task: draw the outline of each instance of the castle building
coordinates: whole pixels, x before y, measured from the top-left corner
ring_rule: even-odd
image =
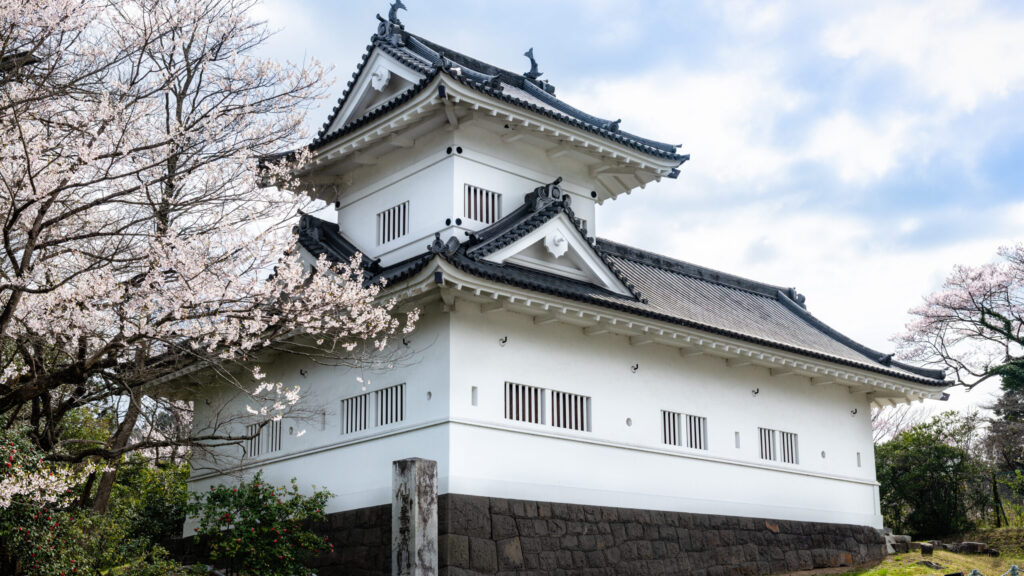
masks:
[[[857,530],[882,527],[870,419],[871,407],[942,397],[944,374],[904,364],[846,337],[815,318],[795,289],[769,285],[602,239],[594,207],[679,174],[688,158],[675,147],[631,134],[618,121],[596,118],[560,100],[535,63],[523,75],[498,68],[408,32],[393,11],[381,24],[343,96],[310,148],[318,161],[300,175],[304,190],[335,207],[336,220],[302,217],[298,241],[309,256],[345,261],[360,252],[370,281],[387,280],[386,294],[423,311],[415,332],[392,346],[408,355],[391,369],[375,373],[311,364],[300,357],[279,357],[267,370],[270,379],[301,384],[308,402],[323,409],[320,423],[273,423],[244,448],[243,468],[263,470],[268,481],[281,484],[294,477],[334,492],[329,512],[343,514],[391,503],[391,462],[414,456],[438,462],[439,492],[451,502],[491,502],[486,535],[466,535],[498,542],[494,570],[528,569],[543,556],[531,560],[522,522],[515,534],[520,552],[503,553],[493,502],[526,502],[519,515],[544,517],[539,503],[590,510],[641,510],[765,530],[764,518],[800,534],[802,524],[857,527],[826,548],[871,556]],[[753,556],[753,573],[825,564],[798,546],[795,565]],[[196,422],[245,406],[226,396],[196,403]],[[194,491],[230,479],[198,467],[189,483]]]

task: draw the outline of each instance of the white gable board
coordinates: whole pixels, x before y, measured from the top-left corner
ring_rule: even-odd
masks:
[[[570,221],[568,216],[563,213],[552,219],[510,245],[487,256],[485,260],[500,264],[513,264],[560,276],[591,283],[627,297],[633,295]]]
[[[379,106],[384,104],[421,81],[425,77],[402,64],[387,54],[375,49],[365,63],[360,74],[348,95],[343,106],[325,134],[329,134],[340,129],[350,122],[363,116]]]

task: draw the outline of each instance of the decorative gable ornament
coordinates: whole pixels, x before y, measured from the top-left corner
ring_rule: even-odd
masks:
[[[568,241],[560,231],[556,230],[546,236],[544,240],[544,245],[552,256],[557,259],[564,255],[569,249]]]
[[[391,74],[389,70],[386,67],[379,65],[375,69],[371,75],[370,80],[371,87],[378,92],[383,92],[390,80]]]

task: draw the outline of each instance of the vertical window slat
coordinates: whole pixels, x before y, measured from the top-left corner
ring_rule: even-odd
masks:
[[[372,428],[405,421],[405,384],[390,387],[341,400],[341,434],[350,434]]]
[[[762,460],[779,461],[790,464],[799,464],[799,454],[798,435],[794,433],[763,428],[759,428],[760,446],[760,455]]]
[[[392,207],[377,214],[377,245],[382,245],[407,235],[409,231],[409,202],[407,201]]]
[[[663,444],[678,446],[699,450],[708,450],[707,429],[707,421],[705,417],[662,410]]]
[[[500,195],[496,192],[468,184],[464,184],[464,190],[463,217],[474,220],[486,224],[491,224],[500,219]]]

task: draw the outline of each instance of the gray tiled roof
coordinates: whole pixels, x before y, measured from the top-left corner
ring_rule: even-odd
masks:
[[[561,213],[573,214],[567,206],[541,201],[531,216],[520,209],[488,228],[473,235],[463,244],[451,239],[447,245],[437,241],[421,255],[386,268],[380,268],[376,262],[367,263],[368,281],[384,278],[395,281],[407,278],[421,269],[433,258],[443,258],[460,270],[485,279],[612,309],[863,369],[909,381],[940,387],[948,386],[942,371],[923,369],[894,361],[887,355],[861,345],[829,327],[811,315],[803,305],[803,298],[793,290],[756,282],[604,240],[595,240],[593,246],[609,266],[633,290],[633,297],[618,294],[592,284],[515,265],[497,264],[484,259],[493,243],[507,245]],[[314,255],[325,254],[334,259],[349,259],[356,251],[355,247],[343,239],[337,225],[306,216],[300,228],[299,242]]]
[[[444,74],[466,86],[505,102],[587,131],[653,156],[684,163],[690,156],[677,153],[677,146],[648,139],[620,130],[618,120],[612,121],[589,115],[555,97],[553,87],[545,82],[499,68],[439,45],[406,31],[401,26],[389,26],[383,21],[380,32],[374,35],[352,79],[310,147],[314,150],[352,131],[422,91],[439,74]],[[384,105],[332,131],[328,132],[350,95],[374,49],[379,49],[411,69],[425,76],[424,80],[403,92]]]

